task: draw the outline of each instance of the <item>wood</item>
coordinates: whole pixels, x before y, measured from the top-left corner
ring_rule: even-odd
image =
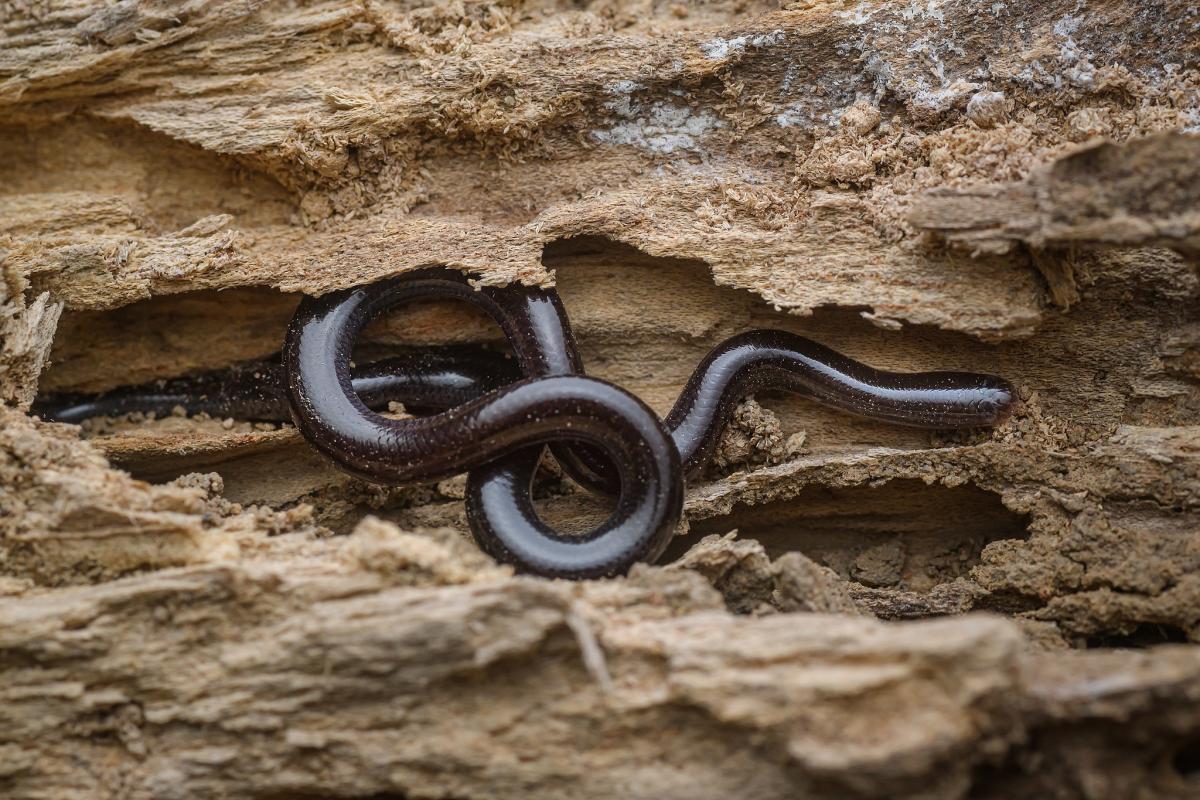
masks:
[[[1018,4],[925,0],[669,3],[284,2],[10,2],[0,17],[0,789],[8,798],[429,797],[1189,798],[1200,788],[1200,396],[1200,12],[1188,0],[1101,0]],[[1017,416],[997,431],[944,435],[890,428],[766,393],[742,405],[711,472],[689,488],[685,522],[664,563],[618,580],[575,585],[512,577],[465,539],[461,478],[403,491],[363,485],[323,463],[289,427],[181,417],[51,425],[27,414],[38,391],[96,391],[272,355],[298,298],[434,264],[468,270],[482,282],[557,285],[593,374],[621,383],[664,414],[702,354],[728,335],[760,326],[792,329],[884,369],[979,369],[1009,376],[1022,394]],[[371,326],[364,348],[499,339],[486,321],[461,308],[436,304]],[[605,511],[600,503],[551,474],[539,502],[548,521],[575,530]]]

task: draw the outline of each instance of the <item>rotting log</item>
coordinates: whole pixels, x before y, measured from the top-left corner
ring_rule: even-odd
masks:
[[[60,1],[0,5],[0,796],[11,797],[548,797],[1109,798],[1194,796],[1200,789],[1200,196],[1200,9],[1186,0],[1097,0],[1024,4],[947,1],[642,3],[188,1],[182,3]],[[465,269],[485,283],[556,284],[573,319],[589,371],[627,387],[664,413],[702,354],[727,335],[755,327],[785,327],[887,369],[983,369],[1010,377],[1022,393],[1017,415],[997,431],[952,436],[889,428],[767,393],[743,404],[709,475],[689,488],[685,522],[666,560],[623,579],[574,585],[513,577],[465,541],[461,480],[401,491],[363,485],[321,462],[290,427],[181,417],[99,420],[81,428],[44,423],[27,412],[39,391],[97,391],[273,355],[298,298],[431,265]],[[464,309],[436,304],[373,325],[366,348],[499,339],[496,331]],[[595,501],[551,475],[540,501],[546,517],[566,527],[596,518]]]

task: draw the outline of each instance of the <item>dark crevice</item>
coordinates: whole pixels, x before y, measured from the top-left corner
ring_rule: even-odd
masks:
[[[653,256],[633,246],[605,236],[593,235],[582,235],[557,239],[549,242],[543,248],[542,263],[549,268],[561,266],[562,262],[581,257],[601,255],[615,257],[622,257],[636,261],[648,261],[670,264],[683,264],[708,269],[708,265],[701,260]]]
[[[268,359],[280,351],[286,329],[301,296],[258,285],[220,290],[201,290],[149,298],[114,309],[69,311],[64,314],[55,336],[50,368],[41,376],[40,391],[94,393],[146,382],[224,368],[240,362]],[[370,323],[355,350],[354,357],[369,360],[395,354],[396,348],[483,342],[498,343],[500,333],[486,316],[463,303],[437,302],[410,306]]]
[[[1172,766],[1180,776],[1190,781],[1200,782],[1200,735],[1183,743],[1175,753],[1171,760]]]
[[[1099,634],[1086,638],[1085,645],[1088,649],[1099,648],[1125,648],[1140,649],[1165,644],[1186,644],[1189,640],[1187,632],[1178,626],[1154,623],[1140,623],[1126,633],[1113,633]],[[1200,739],[1196,744],[1195,756],[1200,759]],[[1200,760],[1196,764],[1200,767]]]
[[[39,389],[43,392],[94,392],[225,367],[238,362],[266,358],[279,351],[284,333],[299,297],[263,287],[246,287],[221,291],[198,291],[151,298],[110,310],[70,311],[64,314],[54,339],[50,368],[41,378]]]
[[[1008,793],[1014,791],[1014,784],[1019,784],[1023,779],[1016,764],[1007,761],[1000,765],[986,764],[980,765],[975,768],[969,792],[966,796],[968,800],[997,800],[997,798],[1014,796]]]
[[[1045,607],[1045,602],[1038,597],[1010,590],[1003,590],[993,592],[976,602],[975,608],[1007,615],[1014,615],[1033,611]]]
[[[693,522],[691,535],[676,539],[664,559],[677,559],[702,536],[737,529],[740,537],[758,540],[772,559],[797,550],[848,579],[871,587],[923,592],[968,574],[981,560],[982,548],[997,540],[1028,538],[1026,518],[1005,508],[996,494],[971,486],[947,487],[910,479],[897,479],[878,487],[860,486],[834,489],[816,486],[803,489],[792,499],[755,506],[738,505],[729,515]],[[1027,611],[1027,602],[1013,603],[1006,603]]]

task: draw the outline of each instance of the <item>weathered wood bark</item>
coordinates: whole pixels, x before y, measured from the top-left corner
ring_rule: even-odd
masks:
[[[1188,797],[1200,792],[1200,574],[1200,15],[1187,0],[1098,0],[1025,4],[882,0],[870,3],[445,2],[65,1],[0,5],[0,796],[19,798],[96,797]],[[484,282],[555,283],[565,299],[591,372],[624,385],[664,412],[703,353],[728,334],[763,325],[796,330],[883,368],[989,370],[1014,379],[1023,399],[1014,420],[994,432],[949,436],[889,428],[771,395],[743,404],[710,475],[689,489],[685,525],[666,562],[619,580],[573,585],[518,578],[479,555],[463,536],[462,481],[391,491],[353,481],[320,461],[290,427],[193,418],[96,420],[81,428],[44,423],[27,412],[38,391],[97,391],[274,354],[300,292],[317,293],[435,264],[468,270]],[[498,338],[481,318],[439,305],[372,326],[366,348]],[[544,515],[565,527],[595,517],[593,501],[561,479],[544,486]]]

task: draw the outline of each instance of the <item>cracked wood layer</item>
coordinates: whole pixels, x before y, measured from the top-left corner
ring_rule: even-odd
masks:
[[[1180,746],[1180,721],[1195,717],[1200,700],[1200,655],[1194,649],[1054,658],[1024,651],[1015,625],[986,617],[885,626],[874,621],[834,616],[729,617],[704,579],[685,570],[644,570],[621,584],[585,587],[485,576],[454,586],[403,587],[357,566],[409,564],[433,583],[453,578],[460,554],[372,522],[332,550],[296,557],[287,569],[255,562],[178,570],[45,597],[0,601],[6,623],[0,642],[7,680],[0,694],[0,784],[12,797],[64,795],[119,783],[124,797],[158,797],[283,796],[296,792],[365,797],[376,794],[526,797],[531,789],[548,796],[951,797],[968,787],[977,768],[1006,759],[1054,759],[1056,772],[1093,769],[1063,743],[1078,729],[1114,749],[1128,720],[1149,720],[1167,748]],[[1180,789],[1167,775],[1144,774],[1151,786]],[[81,666],[96,677],[79,681]],[[1037,770],[1023,777],[1037,786]]]
[[[910,221],[919,228],[937,232],[951,241],[981,252],[1004,253],[1020,242],[1036,248],[1065,248],[1091,245],[1172,247],[1190,256],[1200,256],[1200,137],[1168,134],[1122,144],[1096,142],[1053,162],[1021,184],[930,190],[910,212]]]
[[[1200,10],[1185,0],[1057,0],[1034,4],[946,2],[652,2],[189,2],[9,3],[0,22],[0,795],[7,797],[552,797],[1109,798],[1195,796],[1200,762],[1200,657],[1192,646],[1113,650],[1200,639],[1200,284],[1196,275],[1200,98]],[[627,387],[664,413],[702,354],[727,335],[755,327],[785,327],[887,369],[987,369],[1014,379],[1022,397],[1015,419],[997,431],[948,436],[891,428],[766,393],[739,408],[711,475],[691,487],[672,565],[582,586],[513,578],[463,539],[462,479],[397,491],[364,485],[322,463],[289,428],[180,417],[100,421],[86,429],[46,424],[24,413],[39,390],[96,391],[272,355],[300,292],[321,292],[432,264],[470,270],[487,282],[555,283],[569,308],[589,371]],[[363,348],[497,340],[479,318],[440,305],[373,326]],[[563,530],[584,525],[605,509],[551,474],[539,510]]]

